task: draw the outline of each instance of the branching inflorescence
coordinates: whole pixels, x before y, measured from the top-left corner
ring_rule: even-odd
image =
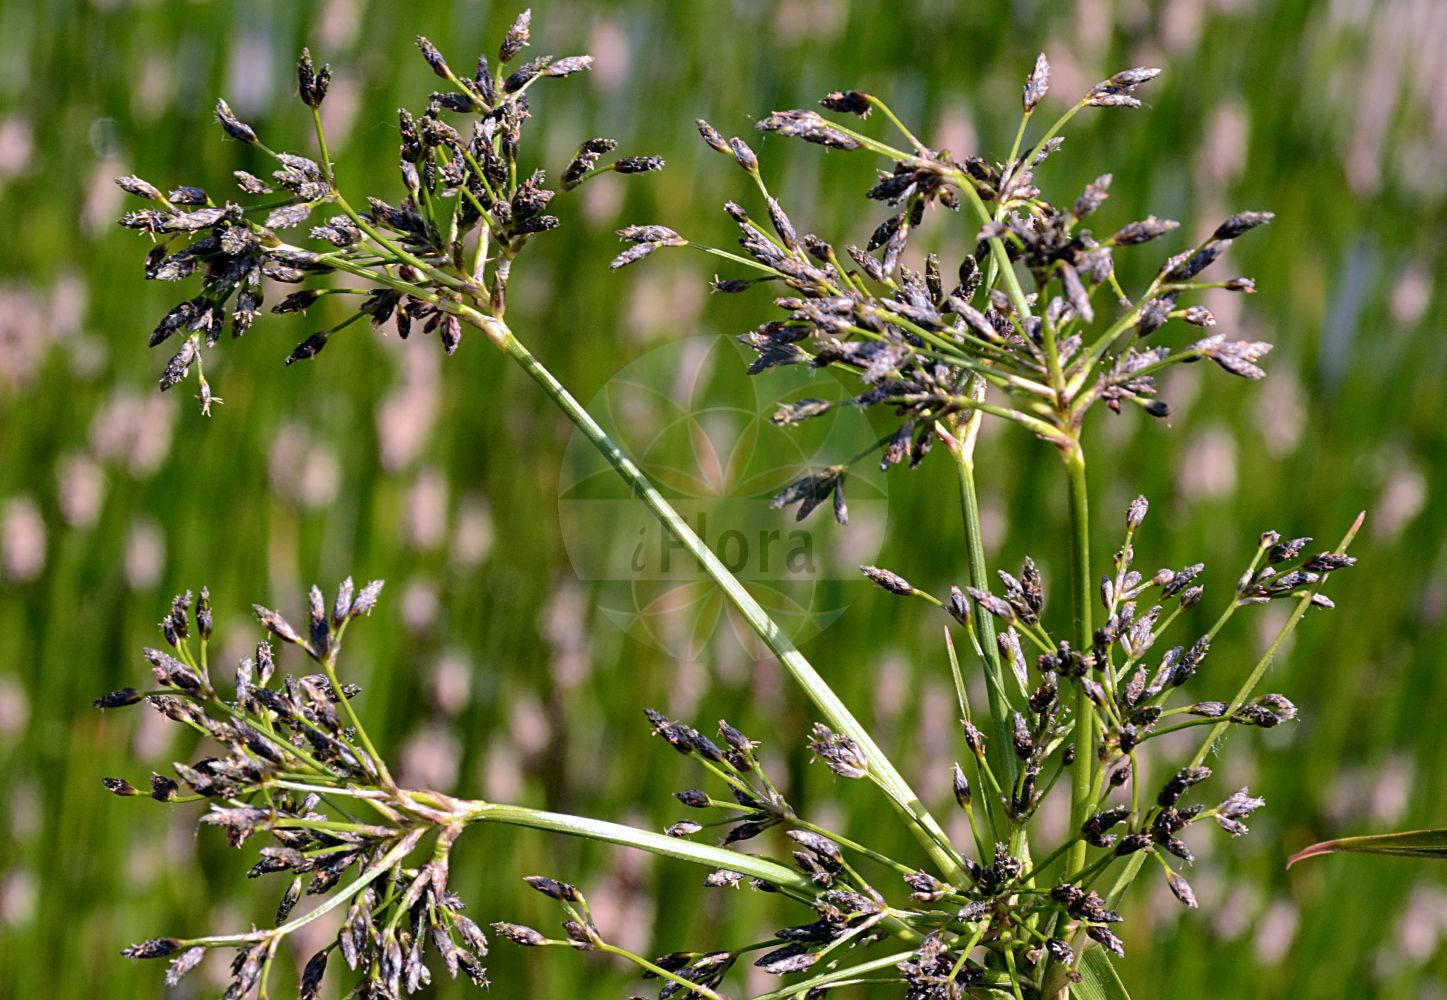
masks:
[[[423,114],[399,109],[399,169],[405,193],[399,206],[371,196],[359,212],[339,190],[319,113],[329,87],[330,66],[316,67],[305,50],[298,65],[298,93],[312,114],[321,159],[273,150],[220,99],[215,116],[228,137],[265,153],[277,166],[268,179],[237,170],[234,182],[251,202],[215,201],[202,187],[184,186],[168,193],[133,175],[116,180],[123,189],[158,205],[124,215],[120,225],[152,235],[157,243],[146,260],[147,278],[175,282],[201,273],[202,291],[169,311],[150,335],[152,348],[180,336],[181,346],[161,374],[161,389],[174,388],[196,365],[203,412],[215,401],[204,375],[203,348],[215,347],[229,323],[233,338],[249,330],[263,306],[264,279],[302,287],[272,306],[273,313],[304,313],[326,296],[365,295],[348,319],[310,334],[285,358],[288,364],[316,357],[337,332],[365,317],[377,328],[390,322],[403,340],[415,329],[437,334],[448,355],[459,347],[464,324],[479,327],[500,344],[511,265],[532,237],[558,227],[559,219],[545,211],[558,192],[545,186],[546,173],[520,167],[518,155],[524,126],[531,116],[528,93],[540,79],[573,75],[591,67],[591,56],[540,57],[508,70],[529,41],[531,16],[527,11],[516,20],[500,47],[496,71],[480,56],[473,74],[459,76],[426,37],[416,40],[431,69],[453,89],[433,94]],[[639,174],[663,168],[662,158],[630,155],[599,165],[618,145],[605,137],[584,141],[561,175],[560,191],[570,191],[599,173]],[[340,275],[360,277],[371,287],[312,283]],[[309,247],[288,242],[279,234],[304,229]],[[467,136],[448,119],[473,121]]]
[[[315,118],[320,159],[272,151],[221,102],[217,117],[227,134],[276,158],[270,181],[238,172],[241,190],[264,200],[248,207],[124,177],[121,186],[158,204],[122,221],[157,238],[146,275],[168,281],[202,273],[202,290],[166,315],[151,340],[183,339],[161,382],[168,389],[197,367],[203,411],[215,402],[200,365],[228,319],[239,336],[262,307],[262,278],[305,285],[273,308],[303,312],[324,296],[363,295],[352,316],[303,340],[287,362],[313,358],[336,332],[360,318],[437,333],[450,354],[470,325],[526,370],[718,584],[821,713],[807,747],[838,778],[873,783],[915,835],[929,860],[924,869],[802,817],[761,765],[755,742],[725,721],[715,738],[650,710],[652,731],[701,766],[711,786],[676,793],[693,814],[659,834],[591,819],[398,787],[336,672],[344,631],[373,604],[381,585],[342,589],[330,604],[313,588],[306,630],[259,606],[262,625],[320,665],[321,673],[284,673],[265,642],[222,692],[208,667],[210,598],[178,598],[161,626],[170,650],[147,650],[159,690],[114,692],[97,703],[109,709],[143,700],[223,750],[151,781],[155,799],[209,801],[204,823],[224,827],[232,844],[268,840],[250,874],[287,878],[274,927],[232,935],[155,939],[126,950],[131,957],[170,957],[174,982],[216,947],[237,950],[229,996],[264,995],[281,945],[297,927],[330,917],[337,937],[301,968],[301,996],[313,996],[334,952],[367,997],[397,997],[430,981],[429,965],[484,983],[485,936],[448,884],[448,854],[470,824],[491,821],[621,844],[709,867],[707,885],[775,891],[802,906],[803,920],[741,946],[646,959],[611,942],[578,887],[541,875],[527,881],[562,908],[562,936],[499,922],[494,935],[523,946],[599,950],[634,961],[667,997],[720,997],[741,958],[786,980],[765,998],[819,996],[863,982],[898,982],[908,998],[1059,996],[1123,946],[1115,906],[1143,868],[1158,868],[1181,903],[1196,906],[1181,868],[1193,860],[1188,831],[1210,821],[1236,837],[1263,801],[1246,789],[1207,796],[1208,756],[1228,727],[1276,727],[1297,715],[1286,696],[1257,691],[1279,648],[1310,607],[1331,608],[1323,592],[1361,521],[1327,552],[1269,531],[1208,629],[1190,627],[1205,596],[1201,564],[1142,572],[1134,548],[1149,508],[1142,497],[1126,510],[1122,544],[1101,576],[1092,565],[1082,426],[1095,403],[1166,415],[1154,378],[1173,365],[1208,359],[1235,376],[1258,380],[1266,344],[1195,334],[1187,347],[1165,347],[1173,321],[1209,329],[1214,316],[1185,297],[1206,288],[1253,292],[1250,278],[1203,279],[1233,240],[1271,219],[1270,213],[1241,212],[1162,264],[1144,291],[1131,299],[1114,274],[1114,250],[1168,236],[1177,224],[1150,216],[1097,238],[1085,225],[1106,202],[1111,177],[1103,175],[1064,209],[1043,200],[1033,172],[1061,147],[1063,128],[1085,107],[1131,107],[1157,69],[1128,69],[1095,86],[1028,146],[1029,125],[1049,86],[1043,55],[1025,82],[1022,120],[1009,154],[999,163],[928,148],[873,94],[837,91],[820,103],[849,123],[805,109],[769,114],[759,129],[889,161],[867,197],[892,209],[862,247],[835,248],[797,228],[766,186],[755,151],[699,122],[706,143],[737,161],[757,187],[767,224],[730,201],[743,253],[701,245],[662,225],[627,226],[617,269],[665,247],[692,247],[735,264],[750,276],[714,280],[718,292],[781,284],[780,315],[742,337],[757,353],[751,373],[802,363],[860,381],[850,405],[890,410],[897,425],[881,442],[883,467],[918,464],[938,441],[957,467],[964,537],[963,583],[936,597],[885,568],[862,568],[877,586],[939,606],[962,632],[984,675],[988,705],[971,706],[966,663],[945,634],[962,726],[960,762],[950,768],[955,804],[967,817],[969,843],[955,843],[830,686],[620,449],[520,342],[503,319],[512,262],[532,236],[557,226],[544,173],[520,171],[519,142],[533,83],[588,68],[588,57],[540,58],[508,71],[530,34],[526,12],[507,33],[497,64],[461,78],[424,38],[421,52],[448,86],[421,115],[400,114],[402,198],[356,211],[338,188],[317,112],[330,75],[302,54],[298,91]],[[974,444],[986,415],[1024,426],[1062,456],[1071,513],[1069,615],[1056,615],[1034,562],[990,582],[975,480]],[[1278,600],[1291,607],[1275,638],[1250,670],[1205,664],[1217,633],[1243,608]],[[949,282],[933,253],[912,268],[905,257],[931,206],[965,212],[975,248]],[[808,513],[831,498],[841,519],[848,466],[829,466],[790,485],[773,502]],[[599,166],[615,143],[591,138],[562,173],[562,192],[599,173],[657,170],[657,158],[627,157]],[[1037,817],[1058,784],[1070,802],[1070,826],[1052,842]],[[1167,764],[1145,744],[1199,727],[1196,752]],[[787,428],[831,406],[810,398],[783,405],[774,420]],[[859,130],[874,110],[898,129],[902,149]],[[777,828],[787,863],[741,849]],[[1224,701],[1186,695],[1198,672],[1223,684]],[[313,247],[287,243],[277,233],[309,224]],[[123,779],[106,780],[116,794],[141,794]],[[714,827],[726,827],[720,847],[701,842]],[[473,116],[468,138],[450,122]],[[320,902],[292,912],[305,891]]]

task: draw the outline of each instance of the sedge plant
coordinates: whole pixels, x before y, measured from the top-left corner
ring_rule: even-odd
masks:
[[[1227,728],[1289,724],[1296,707],[1260,685],[1283,643],[1310,609],[1333,606],[1323,591],[1361,521],[1328,549],[1268,531],[1206,628],[1194,624],[1207,600],[1199,564],[1144,572],[1135,558],[1149,504],[1133,501],[1106,558],[1092,541],[1083,429],[1096,404],[1165,416],[1155,377],[1175,365],[1208,360],[1232,375],[1257,380],[1268,344],[1229,340],[1191,296],[1209,287],[1252,293],[1251,279],[1205,277],[1233,240],[1271,219],[1268,212],[1241,212],[1163,262],[1146,288],[1129,295],[1114,274],[1115,251],[1170,237],[1177,224],[1153,218],[1091,230],[1108,197],[1109,174],[1059,208],[1034,186],[1034,170],[1061,147],[1063,129],[1085,109],[1131,107],[1157,69],[1128,69],[1097,85],[1037,135],[1032,121],[1050,82],[1043,55],[1025,81],[1019,132],[1001,161],[928,148],[878,97],[855,91],[828,94],[823,109],[771,113],[758,128],[878,159],[884,167],[866,197],[887,210],[865,245],[844,250],[799,230],[769,190],[754,150],[700,122],[703,139],[747,172],[757,213],[730,201],[741,253],[696,243],[664,224],[625,227],[619,268],[667,247],[694,248],[739,268],[715,290],[780,289],[779,313],[742,338],[758,354],[750,372],[804,364],[859,383],[850,405],[889,413],[896,426],[881,443],[884,466],[916,466],[936,449],[956,468],[963,538],[958,585],[937,596],[880,567],[863,567],[874,584],[940,608],[961,725],[950,803],[926,803],[828,683],[632,461],[519,338],[506,314],[511,273],[527,243],[558,226],[553,201],[602,172],[646,173],[664,166],[656,156],[615,157],[612,139],[587,138],[553,184],[521,154],[536,85],[588,69],[588,56],[519,60],[531,33],[527,11],[510,28],[495,57],[459,74],[426,38],[418,46],[443,85],[421,111],[399,113],[400,195],[355,201],[344,192],[320,120],[331,72],[303,52],[296,81],[316,132],[314,155],[276,150],[220,101],[216,117],[227,135],[275,159],[269,178],[237,172],[238,198],[120,178],[122,188],[153,203],[121,221],[153,239],[146,276],[169,282],[200,276],[201,290],[165,315],[150,340],[174,346],[160,383],[169,390],[194,375],[203,412],[220,402],[204,373],[207,352],[253,325],[271,283],[296,286],[271,309],[304,314],[322,298],[356,296],[350,316],[301,340],[286,362],[310,362],[354,323],[435,334],[450,355],[469,330],[524,369],[716,583],[819,713],[806,746],[838,779],[870,783],[919,841],[927,867],[904,863],[853,831],[829,829],[794,807],[790,789],[763,769],[756,741],[725,721],[714,735],[648,710],[651,732],[699,765],[700,784],[675,795],[691,815],[660,834],[606,821],[398,786],[364,723],[360,690],[344,681],[343,636],[375,604],[382,585],[311,592],[305,627],[257,605],[268,638],[224,674],[210,658],[211,595],[179,596],[160,625],[166,647],[146,650],[156,686],[116,691],[97,702],[107,710],[143,702],[199,735],[202,757],[151,779],[152,798],[206,803],[202,823],[221,828],[234,846],[262,844],[249,874],[284,882],[274,924],[244,932],[156,937],[125,949],[130,958],[167,958],[173,984],[215,950],[232,956],[229,998],[278,996],[293,932],[326,920],[329,942],[312,956],[292,956],[302,998],[317,996],[328,970],[358,997],[397,998],[446,973],[484,984],[488,936],[448,880],[451,851],[474,824],[493,823],[582,837],[697,863],[710,886],[774,892],[791,908],[788,927],[711,951],[644,957],[614,943],[578,887],[549,875],[526,880],[560,907],[556,932],[495,921],[490,935],[523,947],[601,951],[634,963],[664,998],[738,996],[741,961],[779,977],[762,999],[823,996],[878,982],[909,998],[1120,996],[1108,956],[1128,946],[1116,903],[1140,877],[1163,877],[1182,904],[1196,906],[1184,875],[1199,828],[1212,825],[1239,837],[1262,797],[1212,787],[1208,760]],[[1070,513],[1068,608],[1045,607],[1046,584],[1034,563],[990,577],[973,452],[985,418],[1023,427],[1058,454]],[[1276,601],[1291,611],[1254,665],[1208,663],[1212,640],[1239,612]],[[829,466],[798,479],[773,500],[805,516],[831,499],[841,516],[849,466]],[[931,254],[914,263],[909,240],[944,211],[966,228],[974,251],[949,270]],[[1162,768],[1145,743],[1189,730],[1197,749]],[[1051,835],[1040,809],[1052,794],[1069,800],[1068,829]],[[804,399],[779,409],[780,434],[830,404]],[[935,814],[941,807],[965,813],[969,838],[953,840]],[[1215,701],[1194,696],[1197,675],[1221,686]],[[137,786],[112,777],[110,791],[137,797]],[[972,677],[984,678],[985,702],[969,699]]]

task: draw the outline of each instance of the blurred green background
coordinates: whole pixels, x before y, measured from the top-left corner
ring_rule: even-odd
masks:
[[[668,793],[700,778],[646,732],[644,703],[705,723],[724,715],[767,742],[802,805],[912,857],[910,844],[859,788],[838,789],[798,748],[813,714],[777,674],[721,640],[691,663],[634,640],[594,611],[594,588],[578,583],[559,539],[558,478],[570,425],[476,335],[450,360],[426,337],[403,343],[356,328],[315,363],[284,370],[279,361],[309,330],[292,317],[271,317],[213,354],[207,373],[226,404],[208,421],[181,392],[159,396],[146,334],[182,293],[140,280],[144,240],[117,227],[119,173],[226,190],[234,167],[263,168],[210,121],[218,94],[279,146],[310,147],[290,67],[302,44],[337,68],[327,112],[341,179],[350,190],[396,196],[393,107],[420,107],[435,84],[411,40],[425,32],[460,66],[495,44],[513,8],[444,0],[211,3],[7,0],[0,10],[0,514],[0,992],[7,996],[161,996],[160,968],[119,959],[120,946],[151,934],[241,929],[269,914],[281,888],[237,879],[247,862],[195,827],[196,810],[106,796],[101,775],[145,776],[192,751],[146,712],[98,714],[88,700],[143,675],[138,653],[175,590],[211,586],[224,650],[255,640],[249,600],[296,611],[307,584],[352,574],[389,580],[379,611],[355,631],[348,658],[372,732],[416,782],[661,827],[681,817]],[[1447,150],[1447,9],[1433,0],[1203,0],[876,4],[823,1],[556,2],[535,6],[534,52],[596,54],[590,76],[536,87],[529,157],[557,172],[581,138],[599,133],[670,161],[663,175],[601,178],[558,206],[566,228],[536,242],[521,265],[508,318],[583,400],[650,348],[687,336],[742,332],[769,315],[768,296],[708,297],[709,260],[677,253],[610,274],[618,224],[662,221],[719,244],[733,241],[719,203],[747,195],[743,175],[696,140],[694,117],[746,135],[757,116],[851,86],[882,94],[933,143],[1000,156],[1014,131],[1021,78],[1041,48],[1055,63],[1054,107],[1127,64],[1165,65],[1143,111],[1083,113],[1037,181],[1065,202],[1099,172],[1116,178],[1098,229],[1153,213],[1187,221],[1172,253],[1235,209],[1272,208],[1276,223],[1238,243],[1222,270],[1256,276],[1261,294],[1213,303],[1226,333],[1276,342],[1262,385],[1197,366],[1166,382],[1170,424],[1102,414],[1092,431],[1096,556],[1110,554],[1126,500],[1143,491],[1155,505],[1137,552],[1151,566],[1207,560],[1208,605],[1231,586],[1261,529],[1333,539],[1366,507],[1359,566],[1332,583],[1338,612],[1310,616],[1269,683],[1302,706],[1298,724],[1230,739],[1213,790],[1248,783],[1270,803],[1245,841],[1196,835],[1198,911],[1184,912],[1150,879],[1129,900],[1124,978],[1137,996],[1441,997],[1447,994],[1447,885],[1429,864],[1334,857],[1284,872],[1287,853],[1323,836],[1447,823],[1444,640],[1444,294]],[[743,943],[797,915],[764,897],[701,890],[697,871],[528,832],[471,832],[456,853],[457,880],[479,921],[556,919],[516,878],[538,870],[582,884],[617,937],[648,952]],[[823,596],[848,611],[805,649],[943,811],[954,744],[938,618],[851,579]],[[1047,571],[1063,569],[1061,484],[1049,449],[1023,434],[994,429],[980,451],[986,521],[1001,566],[1033,553]],[[801,227],[842,243],[864,239],[883,214],[860,197],[875,163],[784,141],[758,141],[767,173]],[[952,478],[938,456],[913,473],[893,472],[881,562],[936,592],[963,576]],[[621,996],[638,988],[626,970],[589,956],[497,947],[489,960],[498,997]],[[1224,697],[1264,643],[1270,608],[1219,640],[1194,691]],[[938,220],[926,239],[957,250],[966,223]],[[1159,257],[1150,249],[1120,258],[1133,287]],[[199,973],[182,995],[219,992]]]

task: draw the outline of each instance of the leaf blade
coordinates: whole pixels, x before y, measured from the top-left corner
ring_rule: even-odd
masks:
[[[1082,978],[1081,982],[1070,986],[1070,994],[1073,1000],[1130,1000],[1129,994],[1104,949],[1096,946],[1086,950],[1082,957],[1078,970]]]
[[[1289,857],[1286,864],[1288,869],[1297,862],[1312,857],[1334,853],[1363,853],[1447,860],[1447,829],[1427,829],[1420,830],[1334,839],[1313,844]]]

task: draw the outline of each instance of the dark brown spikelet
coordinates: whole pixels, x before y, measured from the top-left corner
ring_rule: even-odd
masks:
[[[666,161],[661,157],[655,156],[630,156],[619,159],[611,166],[614,171],[623,174],[636,174],[663,170]]]
[[[317,331],[296,346],[285,359],[285,365],[289,366],[300,361],[312,359],[321,353],[330,336],[330,331]]]
[[[957,586],[952,585],[946,605],[946,609],[953,618],[962,625],[968,625],[970,616],[970,604],[963,591]]]
[[[330,949],[322,949],[309,959],[300,978],[299,989],[299,1000],[315,1000],[319,995],[320,987],[324,977]]]
[[[756,154],[750,146],[741,138],[735,137],[729,140],[729,147],[739,165],[746,171],[750,173],[757,173],[759,168],[759,162]]]
[[[972,754],[978,759],[983,759],[985,755],[985,736],[974,724],[966,720],[962,720],[962,727],[965,741]]]
[[[1113,179],[1112,174],[1104,174],[1088,185],[1072,206],[1072,215],[1078,220],[1092,213],[1100,207],[1109,196],[1108,191]]]
[[[499,61],[505,65],[513,59],[529,44],[531,20],[532,14],[531,9],[526,9],[519,14],[510,27],[504,38],[499,51]]]
[[[868,565],[861,565],[860,569],[867,579],[888,592],[902,596],[910,596],[917,592],[915,588],[907,581],[891,571]]]
[[[155,186],[137,176],[129,175],[115,178],[115,183],[129,194],[155,201],[163,201],[163,195]]]
[[[123,778],[107,777],[102,779],[102,783],[107,790],[118,796],[127,797],[137,796],[141,792]]]
[[[142,695],[133,688],[123,688],[107,694],[95,700],[92,705],[99,709],[107,709],[132,705],[142,700]]]
[[[309,49],[304,48],[299,59],[297,69],[299,93],[300,98],[305,105],[314,108],[320,107],[328,92],[332,71],[330,65],[323,65],[319,70],[314,66]]]
[[[1029,760],[1034,752],[1034,744],[1025,717],[1018,711],[1013,714],[1013,744],[1016,755],[1022,760]]]
[[[952,790],[958,804],[966,808],[970,806],[972,797],[971,788],[967,777],[959,764],[955,763],[952,768]]]
[[[1022,105],[1025,112],[1032,112],[1049,90],[1050,65],[1045,54],[1041,53],[1037,58],[1035,65],[1025,82],[1022,93]]]
[[[1196,908],[1198,904],[1194,893],[1187,880],[1172,870],[1167,876],[1168,884],[1172,893],[1181,903],[1189,908]]]
[[[790,484],[773,497],[770,502],[771,509],[780,509],[798,503],[796,520],[802,521],[817,507],[833,498],[835,506],[836,518],[842,524],[847,523],[847,509],[841,512],[843,495],[842,485],[848,469],[842,466],[832,466],[820,472],[808,474]]]
[[[1125,225],[1111,237],[1111,241],[1120,246],[1135,245],[1147,242],[1172,231],[1179,227],[1179,223],[1174,220],[1160,219],[1149,215],[1146,219]]]
[[[1271,212],[1256,212],[1252,211],[1237,214],[1232,216],[1220,225],[1215,231],[1212,238],[1216,240],[1232,240],[1261,225],[1268,223],[1274,219],[1275,214]]]
[[[215,112],[216,119],[228,135],[237,140],[247,144],[257,144],[258,136],[251,126],[238,119],[224,99],[218,99]]]
[[[151,780],[151,797],[158,801],[170,801],[177,795],[178,785],[174,780],[160,774],[153,774]]]
[[[701,136],[710,147],[721,154],[732,155],[732,149],[727,139],[705,120],[700,118],[696,120],[696,126]]]
[[[278,613],[259,604],[253,604],[253,610],[257,619],[267,630],[285,642],[298,645],[306,645],[306,641],[293,627],[289,622]]]
[[[434,44],[424,36],[418,35],[415,41],[425,60],[439,78],[450,81],[453,75],[443,56]]]
[[[605,153],[611,152],[618,145],[615,140],[600,137],[586,140],[581,146],[562,174],[562,189],[566,191],[576,187],[597,164],[599,158]]]
[[[1119,956],[1124,956],[1124,946],[1120,938],[1108,929],[1097,925],[1093,925],[1087,928],[1087,935],[1096,942]]]
[[[543,876],[527,876],[523,879],[530,887],[543,894],[558,901],[575,903],[580,902],[583,898],[579,890],[573,885]]]
[[[834,91],[819,101],[820,105],[831,111],[856,115],[862,118],[868,117],[872,110],[872,106],[867,95],[860,91]]]
[[[456,353],[462,338],[462,326],[460,320],[454,315],[448,314],[442,318],[438,328],[440,341],[446,354],[450,356]]]
[[[164,978],[165,984],[169,987],[176,987],[185,975],[194,969],[201,962],[207,950],[201,946],[193,946],[178,954],[170,963]]]
[[[168,957],[180,951],[182,942],[174,938],[154,938],[128,947],[122,950],[122,956],[133,959],[148,959],[164,957]]]
[[[199,595],[196,606],[195,615],[199,635],[203,642],[210,642],[213,630],[213,613],[209,589],[203,587]]]
[[[526,926],[505,922],[496,922],[491,925],[495,934],[504,939],[518,945],[529,947],[534,947],[544,945],[548,939],[536,930]]]
[[[834,732],[822,723],[814,723],[808,745],[810,750],[839,776],[853,779],[862,778],[868,775],[868,760],[862,749],[852,738]]]

